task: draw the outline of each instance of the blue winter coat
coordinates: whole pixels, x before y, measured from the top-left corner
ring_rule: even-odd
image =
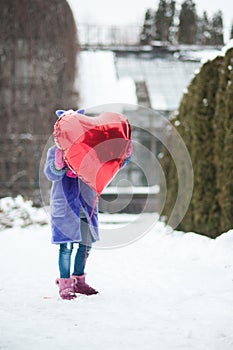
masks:
[[[44,168],[44,172],[47,177],[52,183],[51,193],[50,197],[51,215],[52,243],[79,242],[82,240],[80,228],[80,209],[81,207],[88,221],[89,220],[92,212],[93,206],[95,206],[91,220],[89,224],[89,229],[92,236],[92,240],[95,241],[99,239],[98,226],[98,203],[95,204],[96,194],[90,187],[78,178],[71,178],[66,175],[66,169],[58,170],[54,167],[54,163],[56,146],[53,146],[48,150],[46,163]]]

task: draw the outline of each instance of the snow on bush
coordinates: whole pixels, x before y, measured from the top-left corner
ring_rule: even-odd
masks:
[[[14,198],[7,197],[0,199],[0,229],[7,228],[16,227],[14,226],[23,227],[33,224],[37,224],[44,225],[49,223],[49,219],[44,208],[37,208],[33,207],[33,203],[29,200],[27,201],[20,195]]]
[[[232,48],[233,48],[233,39],[230,39],[222,49],[222,53],[225,55],[228,50]]]

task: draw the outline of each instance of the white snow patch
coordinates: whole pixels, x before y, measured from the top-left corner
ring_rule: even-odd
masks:
[[[216,57],[221,56],[223,56],[223,53],[219,50],[209,50],[211,51],[205,50],[203,53],[201,60],[202,65],[203,64],[207,62],[208,61],[213,61]]]
[[[180,125],[180,121],[178,120],[176,120],[174,124],[175,126],[179,126]]]
[[[76,85],[77,89],[80,93],[81,97],[81,105],[84,107],[93,107],[112,103],[137,105],[136,89],[134,81],[130,77],[119,79],[117,79],[114,61],[114,53],[110,51],[97,51],[93,52],[89,51],[84,51],[80,53],[79,62],[79,76]]]
[[[227,43],[222,49],[223,56],[224,55],[225,55],[228,50],[232,48],[233,48],[233,39],[230,39]]]

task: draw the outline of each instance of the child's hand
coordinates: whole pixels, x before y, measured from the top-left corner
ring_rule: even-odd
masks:
[[[62,170],[60,169],[64,168],[65,164],[63,157],[63,151],[61,149],[57,148],[56,147],[55,156],[54,165],[57,170]]]

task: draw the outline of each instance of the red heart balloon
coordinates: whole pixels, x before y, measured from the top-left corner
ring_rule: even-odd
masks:
[[[59,148],[63,149],[64,153],[64,159],[68,165],[77,175],[80,178],[100,195],[105,187],[119,170],[127,156],[127,152],[130,146],[130,138],[131,134],[130,125],[126,117],[118,113],[108,112],[103,113],[95,117],[89,117],[71,110],[64,113],[60,119],[55,123],[54,130],[54,139]]]

